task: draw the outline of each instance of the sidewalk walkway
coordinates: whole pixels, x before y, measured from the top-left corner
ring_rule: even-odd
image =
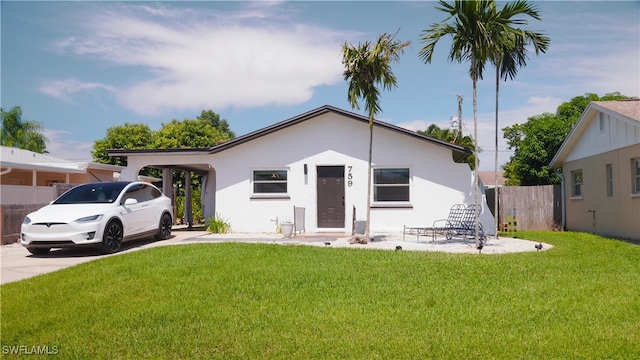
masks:
[[[247,233],[231,233],[229,234],[207,234],[194,238],[182,240],[185,242],[237,242],[268,243],[286,245],[304,245],[328,247],[345,247],[363,249],[400,250],[421,251],[431,251],[457,253],[469,253],[498,254],[520,252],[534,252],[540,250],[535,246],[540,243],[531,241],[507,237],[499,237],[496,241],[495,237],[489,237],[487,242],[481,250],[476,249],[473,239],[455,239],[447,240],[443,238],[433,241],[428,237],[420,237],[419,242],[417,237],[407,235],[403,241],[403,233],[382,233],[374,234],[374,241],[364,244],[351,244],[349,234],[327,234],[319,233],[294,236],[290,239],[284,239],[281,234]],[[541,250],[547,250],[553,246],[548,244],[542,244]]]

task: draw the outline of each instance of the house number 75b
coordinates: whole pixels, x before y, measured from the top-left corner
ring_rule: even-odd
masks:
[[[347,169],[348,167],[347,179],[347,183],[348,187],[352,187],[353,185],[353,179],[352,166],[348,166]]]

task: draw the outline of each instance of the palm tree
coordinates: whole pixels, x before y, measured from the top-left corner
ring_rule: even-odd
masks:
[[[431,63],[435,47],[439,40],[446,36],[452,36],[452,43],[449,54],[449,61],[470,62],[469,72],[473,86],[473,102],[474,136],[475,142],[474,153],[476,160],[474,171],[474,203],[477,207],[479,203],[478,194],[478,170],[477,103],[477,81],[482,78],[482,74],[486,64],[497,51],[500,31],[495,30],[500,27],[494,1],[485,0],[477,1],[470,1],[456,0],[453,5],[440,0],[439,5],[436,9],[444,12],[449,15],[440,23],[433,24],[429,29],[423,30],[420,39],[424,46],[419,53],[420,58],[426,63]],[[479,218],[476,212],[475,219],[475,245],[479,247]]]
[[[500,78],[509,79],[513,80],[517,74],[518,68],[526,66],[527,54],[527,46],[533,45],[537,56],[540,52],[545,53],[549,46],[550,39],[543,34],[518,28],[514,28],[510,25],[527,25],[527,19],[513,19],[513,17],[520,15],[527,15],[537,20],[541,20],[536,7],[529,4],[524,0],[519,0],[508,3],[500,10],[499,16],[504,22],[503,28],[501,34],[504,37],[500,43],[500,51],[493,56],[492,62],[496,68],[495,131],[495,155],[494,182],[497,186],[498,176],[498,147],[499,113],[498,109],[499,99],[499,88]],[[496,185],[494,196],[494,211],[495,219],[494,228],[496,240],[498,236],[498,189]]]
[[[7,112],[0,107],[0,112],[2,120],[2,130],[0,136],[0,143],[4,146],[14,147],[39,153],[47,153],[46,148],[46,138],[42,133],[42,128],[41,124],[35,121],[22,121],[22,111],[19,106],[15,106]]]
[[[418,130],[417,132],[420,134],[431,137],[454,144],[462,146],[468,149],[475,149],[475,142],[470,136],[466,135],[462,136],[458,129],[441,128],[435,124],[430,124],[426,130]],[[475,168],[475,155],[470,155],[469,157],[465,158],[464,162],[467,163],[472,170]]]
[[[397,87],[397,80],[391,69],[391,64],[398,61],[403,49],[411,43],[395,40],[395,34],[383,33],[374,45],[368,41],[354,46],[346,42],[343,45],[341,50],[343,57],[342,63],[345,69],[343,75],[348,84],[348,100],[353,109],[361,109],[358,100],[362,98],[365,104],[365,110],[369,118],[369,131],[368,170],[366,218],[367,223],[365,236],[369,238],[370,227],[371,182],[372,172],[373,119],[381,110],[379,101],[380,93],[378,86],[382,85],[383,90],[390,90]]]

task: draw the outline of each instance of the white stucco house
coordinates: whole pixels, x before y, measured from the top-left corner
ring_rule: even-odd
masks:
[[[229,220],[234,232],[274,232],[278,222],[294,220],[294,207],[305,208],[305,232],[351,232],[354,207],[358,220],[365,220],[366,213],[369,127],[367,117],[330,106],[324,106],[207,149],[109,150],[109,155],[126,157],[129,165],[120,173],[123,180],[134,179],[142,168],[148,166],[164,168],[163,191],[171,191],[171,169],[185,169],[205,175],[202,198],[204,217],[217,214]],[[453,161],[465,159],[471,152],[465,148],[421,135],[413,131],[375,120],[373,140],[373,179],[371,217],[371,232],[402,231],[403,225],[420,226],[431,226],[434,220],[446,218],[452,205],[459,203],[472,204],[474,200],[474,178],[468,164]],[[483,211],[480,218],[485,230],[493,229],[493,218],[481,193],[479,193]]]

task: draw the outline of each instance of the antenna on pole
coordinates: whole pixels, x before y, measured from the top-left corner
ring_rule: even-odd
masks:
[[[457,125],[458,129],[458,131],[455,135],[453,142],[453,143],[458,144],[459,144],[461,139],[462,139],[462,106],[463,96],[459,94],[457,94],[458,108],[458,112],[457,117],[455,116],[451,116],[451,122],[450,127],[453,127],[452,128]]]

